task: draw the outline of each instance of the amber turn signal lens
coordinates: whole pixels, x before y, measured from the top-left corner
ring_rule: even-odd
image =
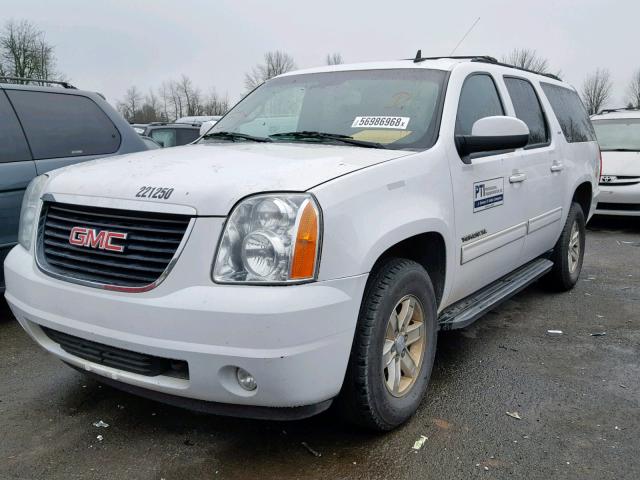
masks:
[[[302,212],[298,227],[291,270],[290,279],[308,279],[314,276],[316,265],[318,242],[318,214],[311,202],[308,201]]]

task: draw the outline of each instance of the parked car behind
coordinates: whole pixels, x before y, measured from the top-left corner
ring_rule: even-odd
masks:
[[[205,121],[201,124],[200,129],[200,135],[203,135],[207,133],[222,117],[223,116],[217,116],[209,120]]]
[[[185,145],[194,141],[200,136],[200,124],[196,123],[191,124],[173,123],[155,122],[148,125],[145,129],[143,135],[149,137],[165,148]]]
[[[209,115],[207,116],[201,115],[199,116],[187,116],[178,118],[174,123],[201,124],[205,122],[213,120],[218,120],[221,116],[213,116]]]
[[[17,242],[20,207],[26,186],[36,176],[60,167],[101,157],[147,150],[145,144],[120,114],[116,111],[97,93],[79,90],[65,82],[48,82],[58,86],[41,86],[29,85],[28,79],[12,79],[0,76],[0,263]],[[4,290],[4,274],[0,270],[0,291]],[[22,83],[1,83],[8,80]]]
[[[274,77],[248,95],[195,145],[82,165],[33,179],[26,196],[21,240],[5,260],[8,303],[21,325],[42,347],[74,367],[125,390],[167,402],[218,413],[266,418],[300,418],[324,411],[334,401],[348,420],[375,430],[390,430],[410,418],[426,393],[440,330],[463,328],[543,276],[549,287],[566,292],[578,282],[585,248],[585,225],[597,203],[600,160],[592,125],[575,89],[556,78],[504,65],[489,57],[425,59],[418,55],[412,60],[323,67]]]
[[[596,213],[603,215],[630,216],[640,216],[640,109],[628,109],[606,110],[591,118],[602,151],[602,173],[600,181],[600,197]]]

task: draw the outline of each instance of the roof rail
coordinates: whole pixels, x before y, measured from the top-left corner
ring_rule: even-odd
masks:
[[[419,63],[427,60],[450,59],[469,60],[473,62],[480,62],[489,63],[505,67],[512,68],[519,70],[541,75],[546,76],[555,80],[562,81],[559,77],[553,74],[538,72],[498,61],[496,58],[486,55],[462,56],[446,56],[422,57],[422,51],[418,50],[415,57],[405,60],[411,60],[415,63]]]
[[[77,89],[76,87],[67,82],[63,81],[59,81],[40,79],[21,77],[4,76],[0,76],[0,80],[5,80],[22,84],[27,83],[35,83],[55,85],[59,85],[67,89]]]
[[[545,73],[532,70],[510,64],[500,62],[493,58],[490,63],[497,65],[514,69],[544,76],[555,80],[562,81],[562,79],[556,75],[549,73]],[[476,57],[470,61],[482,62],[486,62],[485,57]]]
[[[598,115],[602,114],[619,112],[624,111],[636,111],[640,110],[640,107],[620,107],[622,108],[617,108],[603,109],[599,112],[597,113]]]
[[[481,59],[487,62],[496,63],[498,62],[494,57],[484,55],[462,56],[444,56],[422,57],[421,50],[418,50],[415,57],[405,60],[411,60],[415,63],[419,63],[423,61],[431,60],[446,59],[453,59],[468,60]]]

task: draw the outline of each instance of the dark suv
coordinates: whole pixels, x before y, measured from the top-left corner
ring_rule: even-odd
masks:
[[[185,145],[190,143],[197,139],[200,135],[200,123],[189,124],[177,123],[167,123],[155,122],[146,126],[143,135],[151,138],[165,148],[169,147]]]
[[[101,157],[147,150],[146,145],[119,113],[114,110],[98,93],[79,90],[65,82],[47,82],[48,86],[29,85],[30,80],[0,77],[0,266],[9,250],[17,243],[19,214],[24,190],[32,178],[48,171],[68,165]],[[0,267],[0,291],[4,291],[4,273]]]

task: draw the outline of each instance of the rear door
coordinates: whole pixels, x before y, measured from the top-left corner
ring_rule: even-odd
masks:
[[[454,199],[456,238],[460,265],[451,300],[455,301],[466,296],[515,269],[520,263],[526,228],[526,208],[528,197],[523,169],[523,160],[519,151],[497,152],[473,155],[469,164],[463,162],[451,137],[449,153]],[[483,117],[506,115],[507,111],[495,79],[491,74],[482,72],[467,76],[461,88],[455,125],[455,135],[469,135],[475,121]]]
[[[17,242],[18,225],[20,210],[23,194],[28,183],[36,174],[36,168],[22,129],[13,109],[4,91],[0,88],[0,291],[4,286],[4,275],[2,265],[8,252]]]
[[[12,90],[6,92],[21,122],[32,152],[38,174],[68,165],[117,153],[120,147],[121,139],[120,133],[106,114],[89,98],[81,95],[30,90]]]
[[[529,201],[524,205],[527,221],[527,231],[522,258],[523,263],[536,257],[553,247],[559,235],[561,227],[563,186],[561,182],[564,168],[557,144],[552,139],[546,113],[541,104],[541,95],[530,80],[517,76],[504,76],[503,79],[510,98],[515,116],[525,122],[530,129],[529,142],[520,153],[522,160],[522,170],[526,175],[526,186],[531,195]]]

